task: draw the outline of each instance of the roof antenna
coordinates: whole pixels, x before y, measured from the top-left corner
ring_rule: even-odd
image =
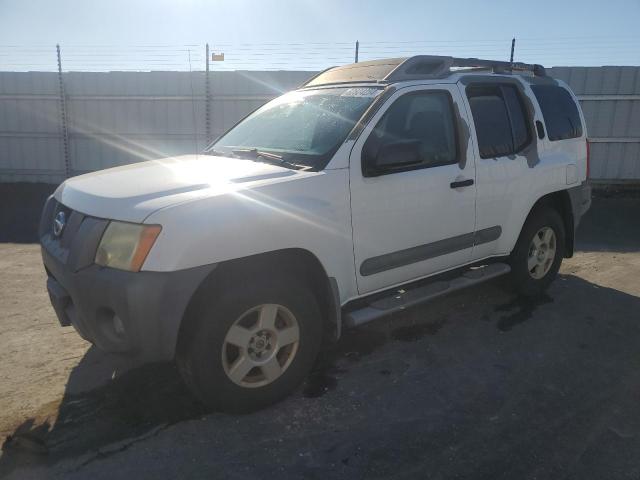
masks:
[[[512,38],[511,46],[510,61],[510,70],[513,71],[514,52],[516,39],[515,38]]]

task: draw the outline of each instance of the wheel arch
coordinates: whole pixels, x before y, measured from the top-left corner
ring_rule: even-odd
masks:
[[[329,277],[319,259],[310,251],[300,248],[291,248],[252,255],[222,262],[202,281],[192,296],[181,320],[178,336],[176,350],[186,347],[195,323],[195,314],[202,299],[220,293],[230,285],[237,284],[239,289],[246,279],[271,278],[275,275],[285,275],[297,281],[307,282],[317,300],[323,320],[324,341],[332,341],[340,337],[341,331],[341,314],[338,286],[335,278]]]
[[[565,231],[565,247],[564,258],[570,258],[573,256],[575,239],[574,217],[570,195],[566,190],[559,190],[542,196],[537,200],[531,208],[521,228],[521,232],[534,211],[540,208],[547,207],[556,210],[562,218]]]

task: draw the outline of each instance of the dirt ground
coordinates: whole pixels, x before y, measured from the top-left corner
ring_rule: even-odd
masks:
[[[492,479],[577,478],[640,479],[640,198],[598,198],[580,229],[578,253],[564,263],[559,276],[546,295],[532,302],[511,295],[503,278],[348,332],[335,348],[325,353],[304,385],[288,399],[261,412],[240,416],[206,412],[190,397],[171,364],[136,366],[126,359],[103,354],[79,338],[72,329],[59,327],[47,297],[37,244],[0,242],[0,442],[4,442],[0,460],[0,478],[272,478],[276,476],[315,478],[463,478]],[[13,241],[29,241],[29,231]]]

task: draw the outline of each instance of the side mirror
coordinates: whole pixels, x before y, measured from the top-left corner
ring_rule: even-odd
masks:
[[[388,143],[380,147],[376,153],[370,152],[364,157],[365,172],[365,176],[377,176],[387,172],[418,164],[421,162],[420,155],[420,150],[421,140],[402,140],[396,142]]]

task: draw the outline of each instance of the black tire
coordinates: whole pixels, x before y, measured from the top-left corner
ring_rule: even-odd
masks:
[[[215,295],[201,295],[189,312],[189,326],[184,338],[180,342],[176,358],[179,370],[187,385],[204,404],[215,410],[237,413],[251,412],[274,403],[291,393],[300,385],[312,367],[321,345],[322,337],[322,321],[317,302],[310,288],[291,278],[291,281],[252,280],[250,285],[220,291]],[[225,371],[223,364],[223,349],[227,332],[245,312],[264,304],[282,305],[294,316],[299,328],[299,338],[296,350],[288,366],[278,378],[263,386],[245,387],[234,383]]]
[[[532,212],[524,225],[515,248],[510,257],[512,286],[519,293],[526,296],[537,296],[544,292],[557,275],[559,269],[564,256],[566,235],[562,219],[557,211],[549,207],[538,207]],[[548,270],[541,278],[534,278],[528,267],[530,250],[535,234],[546,228],[550,228],[555,236],[555,254]]]

